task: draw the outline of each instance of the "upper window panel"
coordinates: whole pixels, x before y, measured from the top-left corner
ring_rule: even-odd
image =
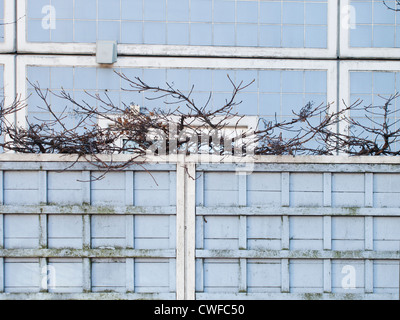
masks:
[[[74,0],[25,0],[20,3],[18,9],[27,13],[23,23],[25,31],[23,43],[28,50],[49,51],[50,46],[32,47],[26,44],[62,44],[73,43],[82,45],[79,50],[75,45],[74,50],[89,51],[92,47],[84,47],[83,45],[93,44],[98,40],[115,40],[120,44],[119,53],[140,53],[140,48],[144,54],[174,53],[174,49],[165,50],[165,46],[173,47],[180,46],[190,53],[189,46],[210,47],[220,47],[219,51],[211,50],[205,53],[232,55],[227,49],[233,47],[243,49],[232,54],[245,55],[271,55],[292,56],[305,55],[325,56],[334,53],[335,37],[330,31],[335,29],[336,19],[328,17],[335,17],[337,1],[317,0],[184,0]],[[164,46],[163,50],[153,45]],[[175,52],[183,53],[182,48]],[[281,53],[275,51],[279,47]]]
[[[400,7],[395,0],[344,0],[341,10],[342,43],[341,48],[342,56],[365,57],[384,57],[382,58],[398,57],[400,46]]]

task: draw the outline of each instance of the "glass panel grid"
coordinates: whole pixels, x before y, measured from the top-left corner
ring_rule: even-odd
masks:
[[[154,0],[150,1],[140,0],[27,0],[27,42],[93,43],[97,40],[113,40],[126,44],[140,44],[220,46],[297,48],[327,48],[327,25],[328,7],[327,0],[273,0],[269,1],[259,0]],[[50,12],[45,10],[52,7],[56,23],[49,27]]]
[[[379,108],[374,108],[373,113],[366,112],[364,108],[369,106],[378,107],[382,107],[386,103],[386,99],[400,91],[400,71],[350,71],[350,104],[359,103],[359,107],[351,112],[350,116],[362,125],[371,128],[382,129],[382,125],[385,121],[383,116],[384,114],[383,110]],[[389,107],[390,113],[388,116],[387,124],[392,126],[389,130],[394,131],[399,130],[399,125],[398,121],[400,120],[399,106],[400,100],[394,99]],[[395,143],[392,151],[400,149],[399,143]],[[373,140],[373,136],[364,133],[361,137],[367,137]],[[362,134],[360,128],[355,134]],[[383,140],[378,140],[378,143],[383,143]]]
[[[48,88],[56,93],[60,93],[63,87],[78,103],[84,100],[89,103],[99,103],[85,93],[94,94],[99,92],[103,99],[107,99],[106,94],[115,105],[132,104],[140,105],[150,110],[156,108],[165,109],[174,109],[179,107],[182,112],[187,111],[185,105],[179,104],[165,104],[172,102],[171,98],[152,100],[147,99],[157,97],[149,93],[128,92],[120,88],[129,89],[129,84],[122,80],[114,71],[121,72],[131,79],[138,77],[150,85],[166,87],[166,82],[187,95],[194,84],[191,97],[200,108],[206,104],[211,92],[211,99],[208,106],[213,109],[220,108],[231,98],[233,89],[228,77],[237,85],[243,81],[243,85],[254,82],[238,94],[236,101],[241,102],[234,111],[244,115],[255,115],[265,118],[272,119],[276,117],[282,120],[292,118],[292,110],[298,110],[311,100],[316,106],[327,101],[327,71],[313,70],[262,70],[192,69],[126,68],[104,69],[92,67],[36,67],[30,66],[27,71],[29,80],[40,85],[44,89]],[[30,121],[42,117],[45,121],[49,113],[37,107],[43,105],[31,86],[28,86],[28,113]],[[49,94],[49,100],[58,115],[65,110],[66,114],[73,118],[74,112],[72,105],[67,107],[67,101],[59,98]]]
[[[381,0],[351,0],[350,2],[352,25],[350,29],[350,47],[371,48],[400,48],[400,13],[390,9],[400,9],[395,0],[386,0],[385,3]]]

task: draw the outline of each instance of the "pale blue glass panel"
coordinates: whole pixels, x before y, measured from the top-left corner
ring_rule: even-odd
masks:
[[[213,73],[213,91],[216,92],[220,91],[221,92],[232,92],[233,88],[233,87],[228,77],[229,76],[232,81],[235,81],[235,76],[233,72],[234,71],[226,70],[214,70]]]
[[[238,1],[237,4],[237,22],[242,23],[257,23],[258,21],[258,1]]]
[[[101,0],[97,0],[98,2],[98,19],[101,20],[119,20],[121,16],[120,7],[120,1]]]
[[[240,105],[238,105],[237,110],[240,114],[253,115],[257,115],[259,114],[258,109],[258,94],[254,93],[240,93],[238,96],[238,101],[242,101]]]
[[[97,71],[97,89],[103,90],[107,89],[108,90],[120,90],[121,86],[121,79],[118,74],[114,73],[114,69],[104,68],[98,68]]]
[[[139,44],[143,42],[142,40],[143,38],[143,23],[141,22],[137,22],[125,21],[125,22],[121,24],[121,42],[124,43],[135,43]]]
[[[120,32],[120,22],[118,21],[99,21],[98,24],[98,39],[101,40],[118,40],[119,42]]]
[[[395,82],[395,73],[391,72],[374,72],[373,75],[373,89],[374,93],[379,94],[394,94],[396,93]]]
[[[75,31],[74,38],[76,42],[85,43],[89,43],[93,42],[93,39],[96,39],[97,31],[97,25],[96,21],[82,21],[79,20],[75,21]],[[82,30],[86,30],[83,33]]]
[[[143,73],[142,80],[148,84],[151,85],[164,87],[166,83],[167,79],[166,78],[166,70],[164,69],[143,69]]]
[[[88,90],[92,90],[97,88],[97,71],[95,68],[85,67],[78,67],[74,68],[74,85],[76,89]]]
[[[75,5],[74,9],[75,9],[74,15],[75,19],[92,19],[96,20],[97,16],[97,1],[95,0],[75,0]]]
[[[276,24],[280,24],[281,22],[281,2],[263,1],[264,2],[260,2],[260,23]]]
[[[167,72],[167,82],[175,89],[182,91],[189,91],[191,87],[189,83],[189,70],[181,69],[168,69]]]
[[[298,26],[284,25],[282,29],[282,46],[285,47],[303,47],[304,45],[304,27],[302,26]]]
[[[227,46],[233,46],[235,43],[235,25],[233,24],[214,24],[214,45]]]
[[[148,21],[165,21],[166,19],[166,1],[164,0],[153,0],[149,1],[144,1],[144,19]]]
[[[373,47],[394,47],[395,45],[395,30],[396,29],[391,26],[376,25],[373,29]]]
[[[51,0],[51,5],[55,7],[57,19],[71,19],[73,16],[73,1],[69,0]]]
[[[50,5],[50,0],[33,0],[35,1],[29,0],[31,1],[27,1],[27,10],[29,14],[29,18],[34,19],[39,19],[43,18],[42,9],[45,6]],[[3,4],[3,1],[1,1],[1,4]]]
[[[307,3],[306,1],[305,8],[305,24],[318,25],[327,25],[327,12],[328,12],[326,3]]]
[[[144,25],[144,43],[149,44],[165,44],[166,42],[166,25],[163,23],[159,23],[145,22]]]
[[[308,48],[326,48],[327,46],[327,38],[324,36],[327,34],[327,30],[326,26],[306,26],[305,29],[305,47]]]
[[[350,75],[350,82],[351,92],[354,93],[372,93],[372,72],[351,72]]]
[[[300,110],[304,105],[305,104],[304,99],[304,95],[302,94],[283,94],[282,97],[282,115],[286,115],[291,116],[293,115],[292,111]]]
[[[305,71],[304,77],[305,79],[305,92],[312,93],[326,93],[327,91],[327,83],[326,72],[324,71]]]
[[[214,0],[213,21],[219,23],[223,22],[227,23],[231,23],[235,22],[235,3],[234,1],[224,0]]]
[[[190,44],[193,45],[212,45],[212,24],[198,23],[194,24],[191,24],[190,29]]]
[[[353,47],[371,47],[372,43],[372,26],[370,25],[357,25],[354,29],[350,29],[350,46]]]
[[[73,69],[69,67],[55,67],[51,68],[51,88],[54,89],[60,89],[62,88],[67,89],[71,89],[75,86],[73,81],[74,77]]]
[[[191,8],[190,13],[190,20],[193,22],[211,22],[212,20],[212,12],[213,14],[212,8],[213,0],[191,0],[190,7]]]
[[[168,32],[167,34],[168,44],[175,45],[184,45],[188,43],[189,43],[189,24],[183,23],[168,23],[167,28]]]
[[[277,70],[261,70],[263,71],[259,71],[259,79],[260,85],[259,83],[260,90],[261,92],[276,93],[280,93],[281,91],[281,71]]]
[[[70,20],[56,20],[56,28],[52,30],[51,31],[51,41],[54,42],[73,42],[73,22]]]
[[[271,47],[280,47],[281,45],[281,26],[277,25],[261,25],[259,26],[260,30],[260,37],[259,35],[260,41],[260,46]]]
[[[168,22],[169,21],[176,21],[185,22],[189,21],[189,1],[175,0],[168,0],[167,15]]]
[[[285,2],[283,3],[282,12],[282,22],[285,24],[304,24],[304,3],[300,2]]]
[[[276,114],[280,115],[281,113],[281,95],[279,94],[260,94],[259,101],[259,112],[261,116],[273,116]]]
[[[374,1],[373,6],[373,23],[376,24],[393,24],[395,23],[396,13],[391,10],[388,9],[382,2],[383,1]],[[395,7],[394,2],[389,0],[390,1],[386,1],[387,4],[394,8]]]
[[[50,88],[50,68],[48,67],[28,67],[27,70],[27,78],[30,82],[35,84],[39,84],[40,87],[44,89]],[[30,87],[30,85],[27,86]]]
[[[237,45],[240,46],[257,46],[258,44],[258,26],[255,24],[238,24],[236,28],[237,40]]]
[[[247,85],[249,86],[245,89],[241,91],[244,92],[257,92],[258,90],[258,71],[254,70],[240,70],[236,71],[236,79],[235,79],[237,84],[242,83],[243,86]]]
[[[43,29],[41,20],[28,20],[27,22],[27,26],[29,31],[27,35],[27,40],[31,42],[49,42],[50,40],[50,30],[47,30]]]
[[[304,72],[302,71],[283,71],[282,74],[282,92],[303,92],[304,88]]]
[[[143,18],[143,0],[121,0],[121,18],[124,20],[142,20]]]
[[[194,85],[194,91],[203,91],[210,92],[212,89],[212,71],[208,70],[196,69],[198,70],[191,70],[190,73],[190,83]]]
[[[355,15],[355,22],[358,24],[371,24],[372,22],[372,4],[370,1],[360,2],[356,1],[352,1],[351,5],[354,9]]]

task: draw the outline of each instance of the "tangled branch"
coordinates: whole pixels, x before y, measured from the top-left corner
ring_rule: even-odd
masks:
[[[149,85],[140,78],[129,79],[124,73],[118,73],[128,86],[124,91],[135,93],[146,93],[149,100],[168,100],[165,104],[172,108],[148,110],[131,104],[115,105],[107,92],[93,94],[86,92],[92,103],[75,100],[65,89],[58,93],[46,89],[42,89],[39,84],[30,83],[42,103],[40,108],[50,116],[50,120],[39,119],[29,120],[24,128],[7,119],[26,105],[18,99],[9,107],[1,109],[2,133],[7,137],[0,145],[6,151],[13,151],[21,153],[40,153],[73,154],[103,168],[110,170],[120,169],[130,165],[139,157],[147,155],[191,154],[242,155],[330,155],[340,152],[352,155],[400,155],[399,145],[400,129],[397,111],[393,104],[398,97],[398,93],[382,98],[384,104],[363,106],[360,100],[349,106],[345,104],[339,111],[330,104],[315,105],[310,101],[298,111],[293,111],[291,118],[287,120],[269,119],[260,119],[257,128],[245,129],[239,125],[244,117],[233,110],[240,104],[237,96],[253,82],[236,84],[227,76],[232,86],[232,92],[222,105],[211,107],[211,93],[205,103],[199,105],[193,97],[194,85],[187,94],[168,83],[163,87]],[[102,154],[129,154],[131,159],[123,163],[107,163],[102,160]],[[57,113],[50,102],[50,95],[67,102],[73,108]],[[66,123],[72,112],[75,122],[72,126]],[[354,117],[354,113],[360,113],[364,116],[360,118]]]

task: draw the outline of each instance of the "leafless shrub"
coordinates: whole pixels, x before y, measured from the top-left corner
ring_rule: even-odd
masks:
[[[253,83],[242,83],[236,84],[228,77],[232,85],[232,93],[222,106],[211,108],[211,93],[205,103],[198,105],[193,97],[194,87],[186,94],[168,83],[163,87],[149,85],[139,78],[130,79],[122,73],[117,73],[129,86],[123,89],[128,92],[143,92],[151,94],[148,99],[168,100],[171,109],[140,110],[138,106],[114,104],[107,92],[86,95],[96,103],[75,100],[65,89],[58,93],[40,88],[40,84],[30,83],[43,103],[41,108],[51,116],[51,120],[41,121],[27,121],[26,127],[21,127],[5,119],[26,105],[17,99],[12,106],[2,109],[3,133],[8,137],[0,145],[3,149],[23,153],[40,153],[73,154],[103,168],[110,170],[120,169],[129,165],[138,158],[146,155],[195,154],[205,153],[223,156],[235,155],[331,155],[340,152],[352,155],[399,155],[398,141],[400,136],[400,131],[393,103],[399,97],[397,93],[383,99],[384,103],[380,106],[363,106],[360,100],[337,111],[332,104],[315,105],[310,101],[298,111],[294,111],[290,120],[272,120],[260,119],[258,127],[248,131],[239,129],[240,122],[243,117],[233,110],[239,105],[238,94]],[[49,99],[50,94],[73,106],[75,116],[78,120],[71,127],[65,124],[67,116],[66,108],[60,113],[56,113]],[[130,154],[130,160],[123,163],[103,162],[101,155],[123,154]],[[354,112],[363,112],[364,118],[351,117]],[[227,135],[226,130],[229,123],[232,131]],[[338,131],[339,125],[345,129]]]

